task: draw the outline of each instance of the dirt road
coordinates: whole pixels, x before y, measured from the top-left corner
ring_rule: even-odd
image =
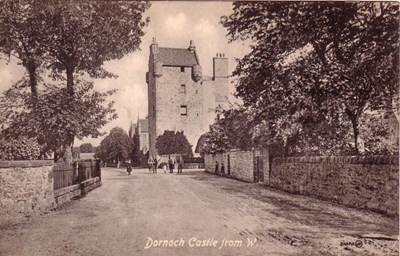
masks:
[[[103,172],[103,186],[92,191],[85,197],[70,203],[59,209],[14,226],[3,227],[0,236],[0,255],[34,256],[39,255],[213,255],[398,255],[398,219],[375,213],[348,208],[301,196],[292,195],[256,184],[251,184],[220,177],[200,171],[184,171],[183,175],[158,173],[150,174],[145,170],[136,170],[129,176],[122,170],[105,168]]]

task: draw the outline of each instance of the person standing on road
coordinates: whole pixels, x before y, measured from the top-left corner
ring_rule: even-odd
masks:
[[[177,164],[178,164],[177,168],[178,170],[178,174],[181,174],[182,172],[183,165],[182,164],[182,160],[180,159],[178,159]]]
[[[224,163],[221,163],[221,170],[220,174],[223,176],[225,174]]]
[[[172,159],[169,159],[169,164],[170,174],[173,174],[174,165]]]
[[[127,166],[127,171],[129,175],[130,175],[132,171],[131,160],[129,160],[126,162]]]
[[[152,171],[154,163],[152,158],[150,156],[148,160],[148,164],[149,172],[152,173],[153,171],[153,169]]]
[[[215,168],[215,174],[218,174],[219,172],[219,166],[218,161],[216,161]]]

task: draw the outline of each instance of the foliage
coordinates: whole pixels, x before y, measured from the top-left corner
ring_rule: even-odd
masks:
[[[16,132],[9,128],[6,134],[12,138],[18,138],[21,130],[27,130],[30,137],[36,137],[38,141],[46,151],[50,149],[58,153],[70,149],[75,137],[97,136],[101,134],[97,130],[110,120],[105,117],[111,110],[111,105],[103,107],[105,97],[108,93],[88,92],[93,89],[86,82],[79,80],[79,76],[87,75],[93,78],[117,77],[102,67],[104,62],[118,59],[137,50],[144,34],[143,29],[150,21],[142,15],[150,6],[149,2],[141,1],[70,1],[52,0],[48,1],[30,0],[17,1],[7,0],[0,2],[0,52],[10,60],[10,56],[18,58],[27,71],[29,78],[21,80],[5,97],[14,94],[19,94],[15,90],[21,90],[22,97],[17,100],[24,105],[15,104],[3,99],[2,105],[10,111],[0,119],[6,120],[8,127],[18,128]],[[57,86],[49,86],[42,83],[42,74],[48,74],[53,80],[60,81]],[[38,85],[43,85],[44,91],[40,93]],[[25,87],[30,87],[30,94],[25,91]],[[85,109],[90,102],[95,104],[90,107]],[[20,128],[28,123],[28,127]]]
[[[82,144],[81,144],[79,148],[80,148],[80,152],[83,153],[94,153],[94,149],[91,143],[84,143]]]
[[[130,159],[131,155],[132,147],[132,142],[127,133],[121,128],[116,127],[111,130],[109,135],[108,135],[101,141],[100,145],[96,150],[95,157],[100,159],[103,161],[111,161],[113,160],[122,161]]]
[[[177,132],[165,130],[163,134],[157,137],[156,144],[156,148],[159,155],[164,155],[177,154],[188,155],[192,156],[193,155],[192,151],[192,147],[183,132],[184,131],[175,131]]]
[[[4,140],[0,140],[0,156],[5,160],[34,160],[39,159],[40,153],[40,146],[35,139],[25,137],[21,137],[18,139]]]
[[[310,153],[323,153],[330,150],[332,154],[353,150],[358,153],[361,119],[365,111],[386,108],[394,108],[398,107],[399,39],[399,3],[347,2],[235,2],[233,6],[233,13],[228,16],[223,16],[221,22],[227,28],[230,40],[247,40],[251,42],[251,52],[240,60],[233,74],[237,79],[236,95],[242,98],[245,106],[257,116],[256,123],[262,125],[270,143],[280,144],[292,148],[288,152],[296,153],[304,148]],[[353,132],[353,143],[349,142],[349,130]]]
[[[61,153],[59,149],[66,145],[71,145],[75,136],[81,138],[89,136],[96,137],[104,135],[98,130],[111,120],[116,118],[115,110],[113,108],[113,102],[107,103],[106,98],[115,92],[111,91],[104,93],[100,93],[93,90],[93,84],[82,81],[79,81],[79,86],[76,92],[77,97],[67,100],[70,96],[65,88],[50,86],[42,92],[38,101],[32,108],[29,104],[29,93],[14,87],[6,91],[0,101],[0,109],[4,127],[2,133],[5,139],[9,140],[23,136],[31,138],[36,138],[41,147],[42,154],[50,152],[56,152],[55,160],[57,160]]]
[[[205,134],[205,141],[201,149],[201,154],[207,153],[212,154],[224,152],[230,149],[237,149],[248,150],[254,147],[252,129],[253,123],[250,115],[246,109],[241,107],[235,106],[239,108],[231,108],[226,110],[218,109],[216,112],[219,117],[214,124],[210,126],[210,131]]]
[[[1,33],[0,49],[3,53],[10,54],[20,59],[25,67],[29,68],[29,63],[33,61],[36,69],[42,66],[51,71],[51,76],[55,79],[64,79],[61,75],[65,72],[67,76],[67,87],[70,95],[74,95],[74,84],[73,73],[81,74],[86,73],[92,77],[99,78],[114,76],[102,68],[103,62],[118,59],[138,49],[143,35],[143,28],[148,24],[149,20],[143,18],[143,14],[151,5],[146,1],[128,1],[124,2],[116,1],[84,1],[80,2],[72,1],[51,0],[45,2],[37,0],[23,0],[21,1],[3,1],[0,6],[0,23],[2,28]]]

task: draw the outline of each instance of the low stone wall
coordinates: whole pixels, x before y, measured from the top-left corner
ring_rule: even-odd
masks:
[[[72,200],[73,198],[78,197],[82,195],[81,185],[80,184],[76,184],[70,186],[59,189],[54,191],[54,196],[56,205],[59,206],[63,204]]]
[[[226,155],[224,153],[220,153],[218,154],[206,154],[204,158],[204,168],[206,172],[208,172],[218,174],[218,172],[216,169],[216,162],[220,163],[219,164],[219,168],[220,168],[222,162],[226,167],[227,165]]]
[[[62,204],[71,200],[72,198],[81,196],[101,185],[101,177],[87,178],[78,184],[72,185],[58,189],[54,187],[54,172],[60,173],[63,168],[70,169],[72,168],[69,166],[58,165],[54,166],[53,160],[39,160],[35,161],[0,161],[0,225],[16,222],[23,217],[34,215],[48,211]],[[94,168],[91,168],[92,173]]]
[[[251,151],[231,151],[225,155],[229,155],[230,159],[230,175],[235,178],[241,180],[249,182],[254,182],[254,153]],[[225,172],[227,172],[227,164],[225,164]]]
[[[82,195],[89,193],[92,190],[100,186],[101,186],[101,182],[99,178],[100,177],[94,177],[96,178],[91,178],[86,180],[80,184],[81,186]]]
[[[221,170],[222,162],[224,165],[224,175],[240,180],[250,182],[254,182],[254,151],[245,151],[233,150],[226,153],[213,154],[209,154],[205,155],[205,171],[216,174],[220,174]],[[216,161],[218,161],[218,170],[216,170]]]
[[[203,169],[204,167],[204,163],[184,163],[183,165],[183,169]]]
[[[0,161],[0,223],[2,224],[12,219],[47,211],[53,208],[55,205],[53,189],[53,179],[52,175],[53,161],[40,160],[38,161]]]
[[[301,194],[328,200],[348,206],[352,207],[368,209],[389,214],[398,214],[399,198],[399,193],[398,189],[399,181],[399,162],[398,157],[376,156],[368,157],[320,157],[274,158],[272,165],[269,184],[272,187],[294,193]]]

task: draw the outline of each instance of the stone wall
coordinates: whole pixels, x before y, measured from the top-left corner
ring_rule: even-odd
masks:
[[[62,164],[54,166],[53,160],[37,160],[35,161],[0,161],[0,226],[4,224],[18,222],[22,217],[34,215],[48,211],[76,197],[82,196],[98,186],[101,186],[101,177],[90,177],[94,175],[88,174],[80,183],[54,190],[54,172],[53,168],[63,168]],[[70,168],[70,166],[65,166],[65,168]]]
[[[230,157],[230,176],[231,176],[237,179],[246,181],[250,182],[254,182],[254,153],[251,151],[231,151],[226,154],[226,155]],[[226,163],[225,166],[229,166]],[[226,169],[227,171],[227,167],[225,167]]]
[[[398,191],[399,177],[398,157],[372,156],[368,157],[320,157],[276,158],[273,161],[270,176],[269,186],[291,192],[329,200],[341,204],[352,207],[368,209],[389,214],[397,214],[399,197]]]
[[[226,162],[226,158],[225,154],[219,153],[221,154],[206,154],[204,158],[205,166],[205,171],[212,173],[218,174],[218,171],[216,171],[216,162],[218,161],[220,167],[222,162]]]
[[[205,171],[213,173],[220,174],[221,168],[221,164],[224,164],[224,175],[237,179],[249,182],[254,182],[254,151],[244,151],[234,150],[226,153],[214,154],[205,154]],[[216,171],[216,161],[218,161],[218,171]]]
[[[55,205],[53,189],[53,179],[52,175],[53,161],[37,160],[39,161],[0,161],[0,223],[2,224],[12,219],[37,213],[46,211],[52,209]]]

